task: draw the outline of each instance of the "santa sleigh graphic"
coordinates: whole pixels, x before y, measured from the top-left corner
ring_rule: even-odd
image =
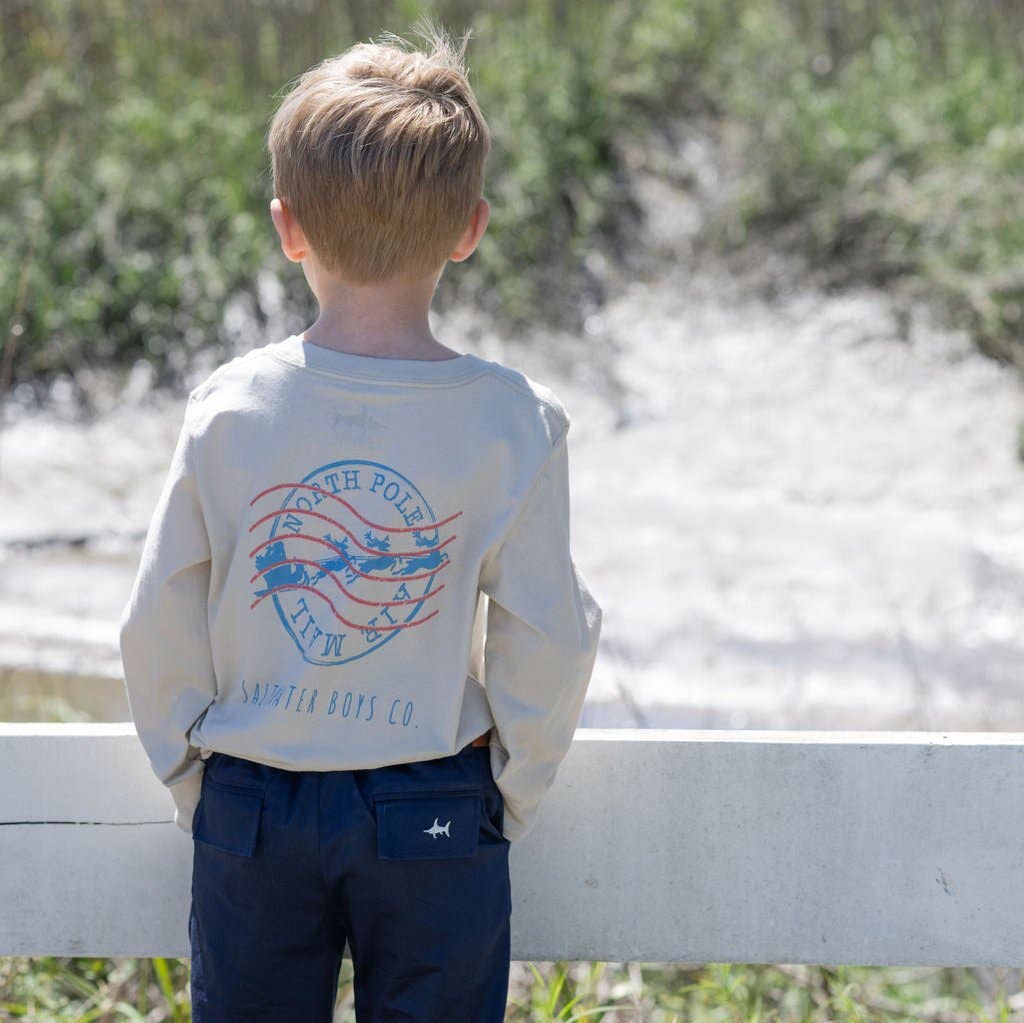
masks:
[[[455,532],[443,535],[443,528],[463,514],[459,511],[439,520],[425,499],[407,479],[381,463],[349,461],[320,468],[307,481],[277,484],[262,491],[249,502],[255,516],[248,528],[254,539],[264,537],[248,553],[253,562],[251,610],[269,600],[276,606],[280,620],[301,646],[307,620],[315,616],[313,635],[339,636],[354,630],[368,639],[379,636],[386,640],[402,630],[425,623],[438,613],[437,598],[445,588],[443,578],[452,565],[448,548],[456,538]],[[397,507],[401,512],[407,526],[387,523]]]

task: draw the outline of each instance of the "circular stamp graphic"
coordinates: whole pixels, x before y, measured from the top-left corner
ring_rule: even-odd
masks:
[[[252,612],[271,601],[282,626],[308,663],[336,666],[364,656],[399,638],[406,629],[421,628],[439,613],[438,601],[451,560],[451,544],[457,538],[452,525],[462,511],[439,519],[419,488],[397,470],[378,462],[354,459],[333,462],[316,469],[297,482],[284,482],[264,489],[249,502],[253,520],[248,529],[257,543],[249,552],[254,566]]]

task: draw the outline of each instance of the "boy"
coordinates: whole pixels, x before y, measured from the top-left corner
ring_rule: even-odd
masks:
[[[428,53],[388,44],[360,44],[304,73],[273,116],[268,135],[275,195],[270,212],[286,258],[300,263],[321,310],[312,327],[228,361],[190,392],[181,431],[119,631],[131,715],[154,771],[175,798],[177,826],[192,836],[191,983],[194,1023],[247,1019],[294,1023],[330,1023],[345,940],[353,958],[356,1014],[361,1023],[394,1019],[432,1023],[497,1023],[505,1017],[510,955],[508,846],[527,834],[574,736],[595,658],[603,614],[570,556],[566,410],[551,390],[510,368],[442,346],[428,329],[429,304],[445,264],[470,257],[485,230],[489,208],[481,193],[489,135],[455,47],[430,25]]]

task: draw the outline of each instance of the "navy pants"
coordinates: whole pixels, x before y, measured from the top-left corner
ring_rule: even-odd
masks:
[[[193,1023],[263,1020],[278,1023],[331,1023],[344,947],[347,939],[354,969],[355,1010],[358,1023],[500,1023],[504,1020],[509,978],[511,898],[507,841],[502,834],[504,803],[491,773],[489,746],[469,746],[447,757],[361,770],[294,772],[215,752],[207,759],[193,825],[192,901],[189,922]]]

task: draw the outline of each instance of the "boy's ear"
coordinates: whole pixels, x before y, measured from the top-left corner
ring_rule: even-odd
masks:
[[[454,262],[461,262],[468,258],[476,248],[486,229],[489,219],[489,202],[481,196],[462,236],[450,255],[449,259]]]
[[[307,248],[306,240],[299,224],[285,202],[276,196],[270,203],[270,212],[272,220],[279,236],[283,253],[291,261],[300,263],[305,256]]]

